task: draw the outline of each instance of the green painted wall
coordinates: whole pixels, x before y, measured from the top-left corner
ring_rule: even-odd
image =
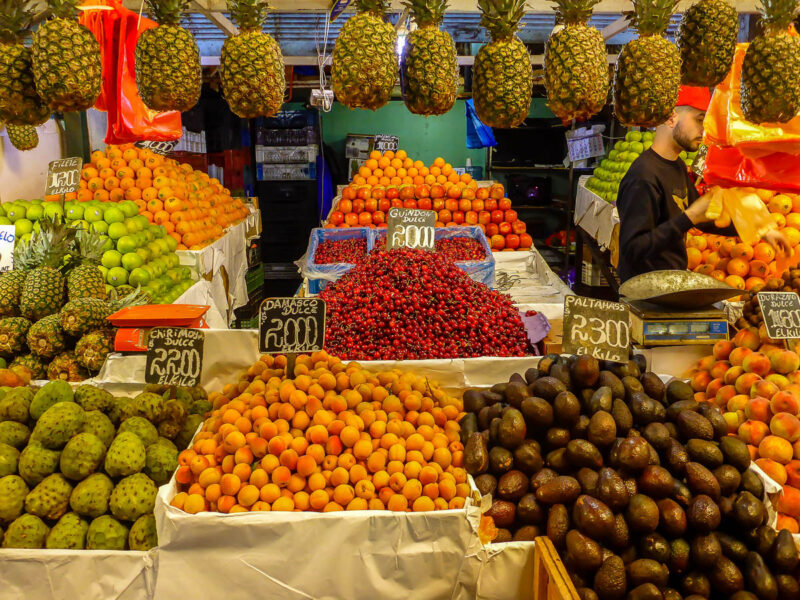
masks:
[[[467,157],[471,158],[473,165],[485,168],[486,158],[486,149],[470,150],[466,149],[466,129],[465,102],[459,99],[454,107],[448,114],[438,117],[423,117],[410,113],[402,101],[392,101],[377,111],[351,110],[336,102],[330,113],[321,113],[323,134],[325,142],[333,147],[335,151],[344,154],[345,139],[348,134],[378,134],[395,135],[399,137],[401,148],[407,151],[409,156],[429,164],[440,155],[455,167],[464,167]]]

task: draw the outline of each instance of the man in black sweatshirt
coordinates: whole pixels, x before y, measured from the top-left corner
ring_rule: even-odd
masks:
[[[711,99],[709,89],[682,86],[676,108],[669,120],[657,128],[652,146],[635,160],[620,184],[617,203],[620,220],[620,258],[617,272],[623,282],[637,275],[658,270],[686,270],[688,263],[685,241],[687,232],[694,226],[706,232],[730,236],[737,235],[733,227],[723,230],[716,229],[705,216],[709,203],[709,196],[699,197],[685,164],[678,156],[683,151],[692,152],[697,151],[702,142],[704,117]],[[764,238],[778,252],[790,254],[791,249],[787,240],[780,232],[774,230],[767,233]]]

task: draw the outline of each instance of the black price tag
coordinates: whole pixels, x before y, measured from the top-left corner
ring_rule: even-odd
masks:
[[[149,150],[156,154],[164,156],[169,155],[179,143],[177,139],[170,141],[139,141],[134,144],[136,147]]]
[[[165,328],[153,328],[149,334],[146,361],[145,382],[149,384],[170,385],[185,387],[193,387],[200,382],[203,362],[204,334],[201,330],[181,328]]]
[[[435,250],[435,232],[436,212],[428,210],[391,208],[388,213],[387,226],[387,250],[405,247],[414,249]]]
[[[81,157],[69,157],[71,158],[61,159],[49,163],[45,192],[45,196],[60,195],[75,192],[80,188],[81,170],[83,162]]]
[[[260,352],[270,354],[308,353],[322,350],[324,346],[326,307],[325,301],[318,298],[268,298],[260,305],[259,332],[259,344]]]
[[[599,359],[626,363],[629,359],[630,335],[630,320],[629,309],[622,304],[572,295],[565,297],[563,327],[563,353],[580,355],[589,354]]]
[[[800,296],[794,292],[761,292],[757,293],[768,337],[772,339],[793,339],[800,338]]]
[[[399,147],[399,137],[388,135],[374,135],[373,150],[384,153],[389,151],[396,152]]]

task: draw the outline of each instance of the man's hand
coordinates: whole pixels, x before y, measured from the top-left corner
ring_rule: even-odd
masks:
[[[777,230],[771,230],[764,235],[763,239],[779,254],[788,257],[792,256],[792,249],[786,236],[781,232]]]
[[[713,219],[706,218],[706,212],[709,206],[711,196],[707,194],[698,199],[687,208],[685,212],[686,216],[691,220],[694,225],[709,222]]]

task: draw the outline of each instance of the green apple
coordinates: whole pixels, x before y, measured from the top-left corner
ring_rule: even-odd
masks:
[[[117,207],[111,207],[107,208],[103,214],[103,218],[109,225],[115,223],[121,223],[125,220],[125,216],[123,212]]]
[[[129,272],[142,266],[143,262],[142,258],[134,251],[130,251],[122,254],[121,265]]]
[[[101,264],[109,269],[120,267],[122,254],[116,250],[109,250],[104,252],[101,258]]]
[[[120,267],[114,267],[109,269],[107,276],[107,282],[111,285],[115,287],[127,284],[128,278],[128,272],[124,268]]]

